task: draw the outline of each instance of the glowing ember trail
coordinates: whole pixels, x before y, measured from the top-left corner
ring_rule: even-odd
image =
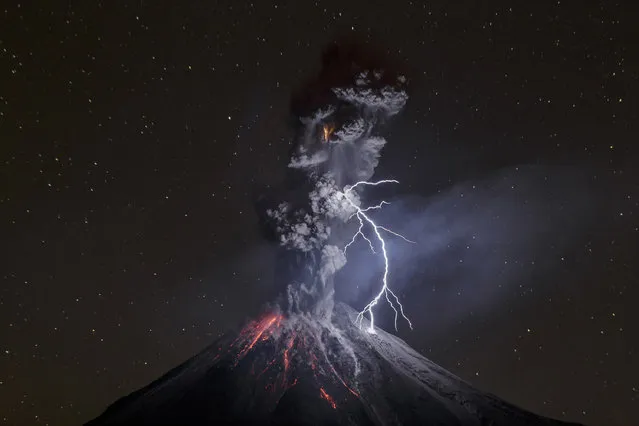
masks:
[[[295,341],[295,335],[289,339],[286,349],[285,349],[283,354],[284,370],[282,380],[282,386],[284,387],[286,384],[289,367],[290,364],[289,353],[293,346]]]
[[[385,241],[380,232],[381,230],[401,238],[410,243],[414,242],[399,234],[387,228],[376,224],[365,212],[381,209],[383,205],[390,203],[383,201],[377,205],[364,208],[359,207],[352,197],[352,192],[356,187],[365,185],[374,186],[387,183],[400,183],[395,180],[382,180],[376,182],[360,181],[350,186],[346,186],[342,194],[344,197],[355,210],[353,214],[358,218],[360,225],[357,231],[353,236],[351,240],[343,249],[344,255],[350,245],[354,243],[358,236],[360,236],[367,241],[372,252],[376,254],[372,241],[364,234],[363,229],[366,223],[368,223],[380,245],[384,261],[384,272],[382,280],[382,287],[379,292],[358,315],[356,321],[361,329],[361,327],[365,312],[369,312],[370,322],[369,332],[375,333],[373,308],[377,305],[383,295],[395,313],[395,319],[394,324],[397,332],[397,323],[398,315],[400,312],[412,331],[412,324],[407,316],[404,314],[403,307],[396,294],[392,291],[388,285],[389,263]],[[391,301],[391,295],[395,302]],[[395,304],[399,307],[399,312],[398,311]]]
[[[271,329],[274,324],[278,327],[283,317],[281,315],[271,314],[265,318],[256,325],[253,330],[255,334],[250,342],[246,344],[238,354],[238,361],[246,355],[255,345],[260,339],[264,340],[268,339],[268,334],[264,334]]]
[[[290,361],[289,360],[289,352],[291,349],[294,343],[295,339],[295,337],[291,337],[288,343],[283,355],[285,373],[286,372],[288,371]]]
[[[346,383],[337,372],[333,366],[331,365],[332,372],[333,372],[335,376],[350,393],[356,397],[359,398],[360,395],[346,384]]]
[[[320,396],[330,404],[333,409],[335,409],[338,407],[337,406],[333,398],[325,391],[323,387],[320,387]]]

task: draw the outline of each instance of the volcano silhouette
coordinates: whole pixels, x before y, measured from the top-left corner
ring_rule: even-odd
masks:
[[[286,315],[274,311],[248,324],[237,334],[224,336],[200,353],[149,385],[117,401],[102,414],[87,425],[292,425],[482,425],[503,426],[530,425],[569,425],[564,422],[548,419],[523,410],[492,395],[482,392],[420,355],[400,339],[379,329],[372,334],[355,326],[357,313],[347,305],[339,303],[334,308],[331,321],[322,322],[304,314]]]

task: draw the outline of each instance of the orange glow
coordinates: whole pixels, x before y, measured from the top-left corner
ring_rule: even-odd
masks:
[[[328,141],[335,129],[335,126],[331,124],[324,124],[323,127],[323,140],[324,142],[328,142]]]
[[[289,352],[291,349],[294,343],[295,339],[294,335],[293,337],[291,337],[285,350],[283,355],[284,365],[284,372],[285,376],[288,370],[290,361],[289,358]]]
[[[253,349],[256,343],[261,339],[268,338],[268,333],[266,336],[265,334],[275,323],[278,328],[283,317],[281,315],[271,314],[258,323],[256,327],[254,327],[255,334],[251,342],[245,345],[238,355],[238,359],[242,357],[248,352]]]
[[[324,387],[320,387],[320,396],[330,404],[333,409],[336,409],[336,404],[334,400],[323,388]]]

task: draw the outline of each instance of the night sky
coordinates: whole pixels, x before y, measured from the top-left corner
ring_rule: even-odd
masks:
[[[254,202],[261,191],[277,186],[286,173],[292,133],[289,105],[292,93],[318,72],[322,50],[329,41],[350,36],[392,56],[412,83],[407,107],[387,126],[387,140],[376,177],[398,179],[401,184],[382,192],[395,202],[383,218],[418,241],[414,248],[393,241],[396,283],[415,330],[400,327],[399,335],[427,357],[475,385],[538,414],[595,425],[636,425],[639,400],[638,325],[639,177],[637,173],[639,117],[639,32],[635,10],[616,2],[326,1],[238,2],[226,1],[140,2],[36,2],[6,4],[0,12],[0,231],[2,246],[0,298],[0,420],[7,425],[76,425],[97,416],[108,404],[157,378],[257,312],[280,288],[273,274],[274,248],[261,236]],[[351,289],[363,281],[363,245],[336,283],[339,296],[361,310],[368,295]],[[379,320],[388,330],[392,315],[382,309]]]

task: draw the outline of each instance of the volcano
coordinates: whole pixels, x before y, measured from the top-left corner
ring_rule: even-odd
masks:
[[[307,314],[285,314],[276,309],[249,323],[238,333],[225,335],[200,353],[147,386],[115,402],[102,415],[86,424],[92,426],[121,425],[379,425],[485,425],[498,426],[535,425],[569,425],[567,423],[538,416],[479,390],[422,356],[400,339],[378,328],[375,333],[366,332],[366,319],[360,329],[357,325],[357,313],[346,304],[336,303],[330,319],[321,321]]]

